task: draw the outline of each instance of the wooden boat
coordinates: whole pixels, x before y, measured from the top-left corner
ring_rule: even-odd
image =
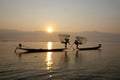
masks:
[[[97,45],[99,46],[94,47],[82,48],[78,48],[78,50],[99,50],[97,49],[101,48],[101,44]]]
[[[27,48],[17,47],[15,51],[15,53],[17,49],[23,50],[27,52],[56,52],[65,50],[66,48],[53,49],[33,49]]]

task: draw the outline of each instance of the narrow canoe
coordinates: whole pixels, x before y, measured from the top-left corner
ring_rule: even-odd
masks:
[[[24,50],[28,52],[53,52],[62,51],[66,49],[66,48],[53,49],[34,49],[26,48],[22,48],[18,47],[17,49]]]
[[[78,48],[78,50],[97,50],[101,48],[101,44],[97,45],[99,46],[94,47],[82,48]]]

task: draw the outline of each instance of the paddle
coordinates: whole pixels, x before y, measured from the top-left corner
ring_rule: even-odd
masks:
[[[73,43],[74,44],[68,44],[70,45],[70,49],[71,47],[74,51],[75,50],[73,46],[75,44]]]

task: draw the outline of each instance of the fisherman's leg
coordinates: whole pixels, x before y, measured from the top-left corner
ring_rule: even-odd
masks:
[[[65,43],[65,48],[67,48],[67,43]]]
[[[76,49],[78,49],[78,44],[76,44]]]

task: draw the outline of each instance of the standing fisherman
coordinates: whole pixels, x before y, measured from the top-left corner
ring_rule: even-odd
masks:
[[[65,48],[67,48],[67,44],[69,43],[70,45],[69,39],[67,38],[65,38],[65,43],[64,41],[65,45]]]
[[[74,44],[76,44],[76,49],[78,49],[78,45],[80,44],[81,45],[87,41],[88,40],[84,37],[76,36],[76,41],[75,39]]]
[[[78,49],[78,47],[79,41],[77,40],[76,39],[74,43],[76,44],[76,49]]]
[[[70,35],[66,34],[59,34],[59,38],[61,42],[61,43],[65,45],[65,48],[67,48],[67,44],[70,44],[69,39]]]

